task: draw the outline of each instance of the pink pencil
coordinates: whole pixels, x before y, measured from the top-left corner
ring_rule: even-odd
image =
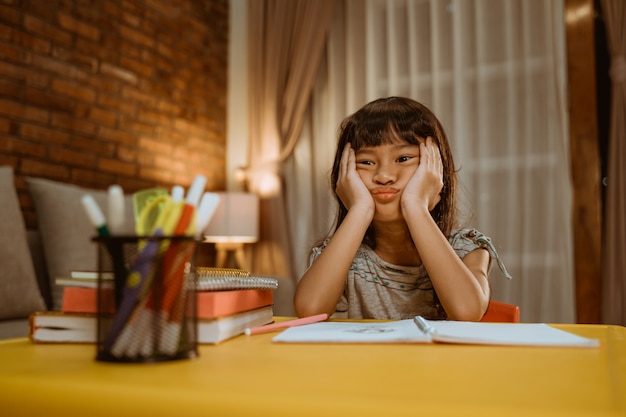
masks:
[[[248,328],[244,331],[246,335],[252,335],[264,333],[282,329],[290,327],[314,323],[326,320],[329,316],[325,313],[316,315],[297,319],[296,319],[252,328]]]

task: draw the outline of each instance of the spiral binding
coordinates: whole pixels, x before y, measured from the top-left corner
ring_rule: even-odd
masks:
[[[249,272],[244,270],[225,268],[197,267],[197,277],[196,290],[202,291],[237,290],[244,289],[269,289],[274,290],[278,288],[278,280],[274,278],[251,276]]]
[[[242,269],[230,268],[204,267],[197,267],[198,278],[221,277],[250,277],[250,272]]]

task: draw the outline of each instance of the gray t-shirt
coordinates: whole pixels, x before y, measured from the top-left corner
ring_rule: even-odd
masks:
[[[348,274],[343,293],[336,307],[336,316],[359,319],[388,319],[392,320],[409,319],[419,315],[429,319],[446,319],[446,314],[437,297],[424,266],[413,267],[394,265],[384,261],[369,246],[362,244],[358,250]],[[501,262],[489,238],[474,229],[454,230],[448,240],[458,256],[462,259],[468,253],[481,247],[489,251],[491,260],[495,259],[506,277],[510,278]],[[328,241],[313,249],[310,259],[310,265],[322,253]]]

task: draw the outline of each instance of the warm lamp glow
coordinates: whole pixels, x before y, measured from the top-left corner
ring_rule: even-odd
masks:
[[[220,194],[220,202],[210,222],[204,231],[205,242],[233,242],[252,243],[258,241],[259,205],[259,200],[257,195],[249,193],[239,192],[225,192]]]
[[[244,243],[253,243],[258,241],[259,219],[259,198],[255,194],[240,192],[226,192],[220,194],[220,202],[204,233],[205,242],[214,242],[217,252],[217,267],[226,267],[228,252],[235,252],[236,267],[246,269],[243,250]]]

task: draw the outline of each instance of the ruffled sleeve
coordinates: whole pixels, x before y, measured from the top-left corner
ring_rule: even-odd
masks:
[[[309,259],[308,267],[310,267],[319,256],[325,248],[327,245],[330,239],[326,239],[320,246],[313,247],[310,254]]]
[[[496,261],[503,275],[508,279],[512,278],[506,269],[499,256],[490,238],[484,235],[475,229],[464,229],[453,232],[449,240],[456,253],[462,258],[470,252],[476,249],[481,248],[486,249],[490,254],[491,259]]]

